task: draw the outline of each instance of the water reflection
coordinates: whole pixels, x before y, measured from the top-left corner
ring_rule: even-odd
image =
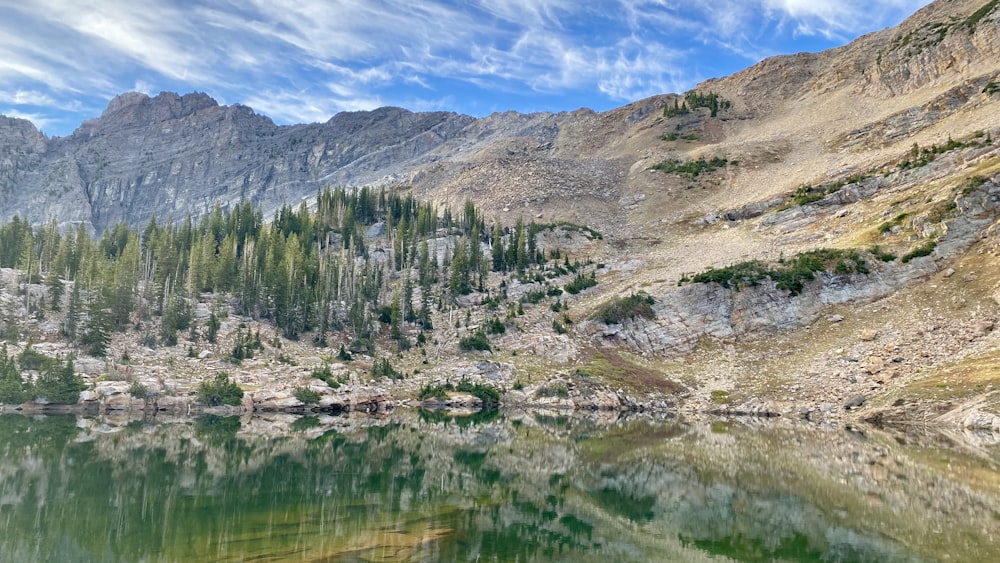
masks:
[[[919,445],[876,433],[860,439],[850,433],[778,423],[756,429],[734,424],[691,424],[646,418],[600,420],[533,413],[503,414],[493,411],[458,417],[422,410],[377,418],[356,415],[258,418],[210,417],[157,423],[50,417],[0,416],[0,560],[5,561],[583,561],[612,560],[873,561],[1000,560],[1000,511],[995,451],[970,455],[935,444]]]

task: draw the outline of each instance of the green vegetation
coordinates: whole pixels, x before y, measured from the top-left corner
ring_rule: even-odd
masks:
[[[209,406],[216,406],[223,405],[238,406],[241,404],[244,393],[237,383],[231,380],[227,372],[220,372],[216,374],[214,381],[205,381],[200,384],[197,391],[197,398],[199,402]]]
[[[929,211],[926,218],[929,223],[939,223],[952,216],[957,208],[957,203],[952,199],[948,199],[939,202],[932,207]]]
[[[263,345],[261,341],[259,331],[252,333],[244,326],[240,326],[236,334],[234,347],[229,357],[230,361],[235,364],[240,364],[243,360],[253,358],[255,351],[263,350]]]
[[[884,222],[878,226],[878,232],[884,235],[888,234],[896,227],[902,225],[903,221],[909,217],[909,213],[902,213],[895,216],[892,220]]]
[[[713,157],[707,160],[703,157],[696,160],[686,162],[675,159],[669,159],[654,165],[651,169],[670,174],[684,175],[692,178],[696,178],[703,174],[711,173],[718,169],[731,165],[735,166],[738,163],[729,161],[725,158],[719,157]]]
[[[604,304],[593,314],[593,318],[607,324],[619,324],[627,320],[638,317],[650,320],[655,319],[655,313],[652,307],[655,303],[654,298],[645,293],[639,292],[628,296],[615,298]]]
[[[484,406],[494,406],[498,404],[500,396],[499,391],[493,387],[479,383],[475,383],[463,378],[455,388],[456,391],[468,393],[478,398],[483,402]]]
[[[486,330],[489,334],[494,335],[498,335],[506,333],[506,326],[499,318],[493,317],[486,322]]]
[[[419,391],[418,396],[419,400],[425,400],[433,398],[443,400],[447,398],[448,386],[453,388],[452,384],[442,385],[425,384]]]
[[[882,250],[878,245],[874,245],[868,250],[872,255],[878,259],[883,262],[890,262],[894,261],[897,257],[896,255],[890,252]]]
[[[294,391],[294,397],[301,402],[308,405],[317,403],[320,401],[321,397],[320,393],[305,387],[297,387]]]
[[[561,384],[557,385],[550,385],[542,386],[536,389],[534,395],[539,398],[543,398],[556,397],[565,399],[569,397],[569,392],[566,386]]]
[[[443,400],[447,398],[447,392],[454,391],[467,393],[480,399],[485,407],[494,407],[499,404],[500,394],[496,388],[480,383],[474,383],[464,378],[456,385],[449,383],[443,385],[437,384],[426,384],[419,390],[418,397],[420,400],[435,399]]]
[[[683,134],[678,131],[673,131],[665,133],[661,136],[661,140],[669,142],[673,142],[679,139],[691,142],[698,141],[700,137],[694,133],[683,133]]]
[[[463,337],[459,342],[459,346],[462,351],[472,351],[476,350],[481,351],[493,351],[487,335],[481,331],[477,331],[476,333],[470,336]]]
[[[992,82],[987,83],[982,92],[987,95],[991,96],[999,92],[1000,92],[1000,83],[994,81],[990,81]]]
[[[967,196],[984,184],[987,180],[985,176],[977,175],[968,178],[962,183],[960,193],[961,197]]]
[[[905,170],[923,167],[936,159],[937,155],[945,153],[955,149],[974,146],[984,146],[990,142],[987,140],[979,140],[985,133],[979,132],[968,140],[962,141],[958,141],[949,137],[946,143],[942,145],[933,144],[929,147],[922,148],[916,143],[914,143],[907,158],[901,161],[898,165],[898,169]]]
[[[798,188],[795,193],[793,199],[794,204],[798,206],[802,206],[819,200],[826,196],[823,192],[818,193],[812,192],[812,187],[808,185],[803,185]]]
[[[964,22],[964,26],[970,30],[972,30],[986,17],[1000,6],[1000,0],[991,0],[970,15]]]
[[[331,388],[336,389],[347,382],[346,376],[333,377],[333,376],[329,365],[325,365],[321,368],[317,368],[312,371],[311,376],[324,382]]]
[[[936,249],[936,242],[932,240],[929,240],[918,246],[902,257],[901,260],[903,263],[907,263],[916,258],[930,255]]]
[[[149,388],[140,382],[136,381],[131,383],[128,392],[133,398],[146,400],[150,398],[154,395]]]
[[[48,357],[31,350],[29,346],[20,356],[21,364],[8,354],[6,344],[0,350],[0,404],[19,404],[33,400],[42,400],[49,403],[62,404],[74,404],[78,402],[80,392],[87,388],[81,377],[75,374],[72,356],[63,360]],[[29,370],[40,372],[34,382],[22,376],[22,370]]]
[[[565,292],[575,295],[586,289],[596,286],[598,283],[593,272],[588,276],[586,276],[581,273],[568,283],[564,287]]]
[[[730,393],[724,390],[712,390],[710,394],[712,402],[719,404],[728,404],[731,402]]]
[[[801,292],[805,283],[813,279],[817,273],[827,271],[842,275],[858,273],[863,274],[868,272],[867,264],[856,250],[819,249],[800,254],[790,259],[781,261],[777,264],[768,264],[758,261],[750,261],[723,268],[714,268],[693,276],[690,281],[697,283],[717,283],[729,289],[738,291],[744,287],[758,285],[765,280],[770,279],[778,289],[789,291],[793,296]]]
[[[403,374],[394,368],[388,358],[381,358],[374,361],[370,372],[373,377],[386,377],[390,379],[403,379]]]

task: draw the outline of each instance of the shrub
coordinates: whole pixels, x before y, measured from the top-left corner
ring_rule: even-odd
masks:
[[[629,319],[640,317],[650,320],[656,318],[652,306],[655,302],[653,298],[647,294],[641,292],[625,297],[616,298],[602,305],[595,313],[593,317],[607,324],[619,324]]]
[[[653,166],[651,169],[670,174],[684,175],[694,179],[702,174],[709,173],[729,165],[735,165],[735,163],[729,161],[725,158],[718,157],[714,157],[708,160],[702,158],[692,161],[685,162],[675,159],[671,159],[665,160]]]
[[[568,293],[575,295],[586,289],[596,286],[598,283],[593,273],[589,276],[585,276],[581,273],[576,276],[573,280],[565,285],[564,290]]]
[[[391,379],[402,379],[403,375],[394,368],[388,358],[383,358],[374,360],[371,370],[371,375],[374,377],[387,377]]]
[[[463,378],[456,387],[457,391],[468,393],[480,399],[484,405],[495,405],[499,403],[500,394],[498,390],[490,386],[479,383],[473,383]]]
[[[569,394],[568,389],[562,385],[558,385],[554,386],[547,386],[539,387],[534,393],[535,396],[541,398],[555,397],[564,398],[568,398]]]
[[[317,368],[312,371],[311,376],[325,382],[330,388],[337,389],[347,381],[346,376],[334,377],[332,374],[329,365],[325,365],[321,368]]]
[[[750,261],[723,268],[714,268],[696,275],[690,279],[696,283],[718,283],[724,287],[738,291],[744,287],[757,285],[766,279],[771,279],[778,289],[787,290],[793,295],[800,293],[805,283],[814,278],[816,273],[823,271],[835,271],[839,274],[868,273],[868,266],[856,250],[819,249],[800,254],[776,265],[769,265],[759,261]]]
[[[793,199],[794,205],[802,206],[822,199],[826,194],[822,192],[814,192],[812,187],[808,185],[803,185],[796,190]]]
[[[445,387],[441,385],[426,384],[419,390],[418,396],[420,400],[425,400],[430,398],[443,399],[447,398],[447,391]]]
[[[878,259],[883,262],[889,262],[894,261],[897,257],[896,255],[890,252],[882,250],[879,246],[875,245],[870,248],[869,252]]]
[[[340,361],[352,361],[353,359],[351,353],[346,350],[342,343],[339,350],[337,356]]]
[[[133,398],[146,400],[154,395],[149,388],[140,382],[136,381],[129,386],[128,392]]]
[[[40,370],[51,361],[51,358],[33,349],[29,343],[18,357],[18,363],[20,366],[21,370]]]
[[[235,364],[239,364],[245,359],[250,359],[254,357],[254,352],[258,350],[263,350],[259,332],[252,333],[248,330],[241,327],[236,334],[234,347],[230,355],[230,361]]]
[[[213,381],[205,381],[200,384],[197,391],[197,400],[205,405],[212,406],[226,405],[237,406],[241,404],[244,393],[237,383],[231,380],[227,372],[219,372]]]
[[[488,334],[501,334],[505,333],[506,329],[506,325],[499,319],[495,317],[486,322],[486,327]]]
[[[907,263],[916,258],[930,255],[936,247],[936,241],[930,240],[912,250],[901,258],[902,263]]]
[[[464,351],[471,351],[475,350],[484,351],[492,351],[490,343],[486,335],[481,330],[472,335],[462,338],[459,343],[460,349]]]
[[[557,320],[552,320],[552,327],[555,333],[562,335],[567,333],[567,329],[562,323]]]
[[[313,404],[318,403],[321,397],[320,393],[305,387],[297,387],[294,391],[294,397],[301,402],[305,404]]]

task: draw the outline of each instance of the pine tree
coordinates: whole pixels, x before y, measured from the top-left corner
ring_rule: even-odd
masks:
[[[6,343],[0,350],[0,404],[14,405],[23,403],[30,398],[28,390],[19,370],[14,358],[9,356]]]
[[[466,242],[463,238],[456,242],[453,256],[451,262],[451,275],[449,279],[449,289],[453,295],[466,295],[471,292],[470,267]]]
[[[80,392],[86,389],[86,385],[80,376],[75,374],[73,358],[68,356],[65,363],[50,360],[43,369],[35,385],[35,397],[44,397],[49,403],[66,404],[75,404],[79,399]]]
[[[63,334],[71,341],[75,341],[77,337],[79,325],[83,312],[83,305],[80,290],[80,283],[74,281],[63,328]]]
[[[503,237],[503,230],[498,218],[494,223],[491,236],[492,264],[493,270],[499,272],[505,271],[505,267]]]
[[[111,341],[112,315],[103,298],[99,294],[92,296],[87,304],[86,319],[84,330],[80,338],[80,344],[86,348],[89,355],[96,357],[104,357],[107,353],[107,348]]]
[[[221,326],[221,323],[213,310],[208,320],[207,325],[206,339],[211,343],[216,343],[218,332]]]

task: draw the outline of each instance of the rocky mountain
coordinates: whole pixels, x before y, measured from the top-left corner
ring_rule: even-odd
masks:
[[[596,263],[598,286],[568,299],[575,322],[568,334],[553,335],[551,310],[530,308],[516,333],[497,338],[516,369],[592,376],[619,385],[627,374],[668,373],[691,390],[687,401],[701,408],[753,412],[826,412],[878,402],[884,418],[913,401],[942,406],[937,415],[1000,427],[1000,380],[987,368],[999,351],[1000,266],[1000,3],[996,0],[936,0],[896,28],[872,33],[836,50],[771,58],[734,75],[706,82],[685,95],[660,95],[607,112],[499,113],[479,119],[450,113],[414,113],[396,108],[338,114],[324,124],[278,126],[244,106],[223,107],[203,94],[121,95],[69,137],[47,139],[25,120],[0,118],[0,220],[18,214],[35,221],[81,222],[99,232],[122,220],[140,226],[152,216],[176,220],[249,199],[269,213],[283,203],[308,202],[325,185],[381,185],[458,209],[466,199],[510,225],[519,217],[546,223],[562,221],[589,226],[604,237],[573,237],[541,244]],[[591,319],[601,305],[634,292],[649,294],[655,315],[610,324]],[[530,287],[510,285],[510,295]]]

